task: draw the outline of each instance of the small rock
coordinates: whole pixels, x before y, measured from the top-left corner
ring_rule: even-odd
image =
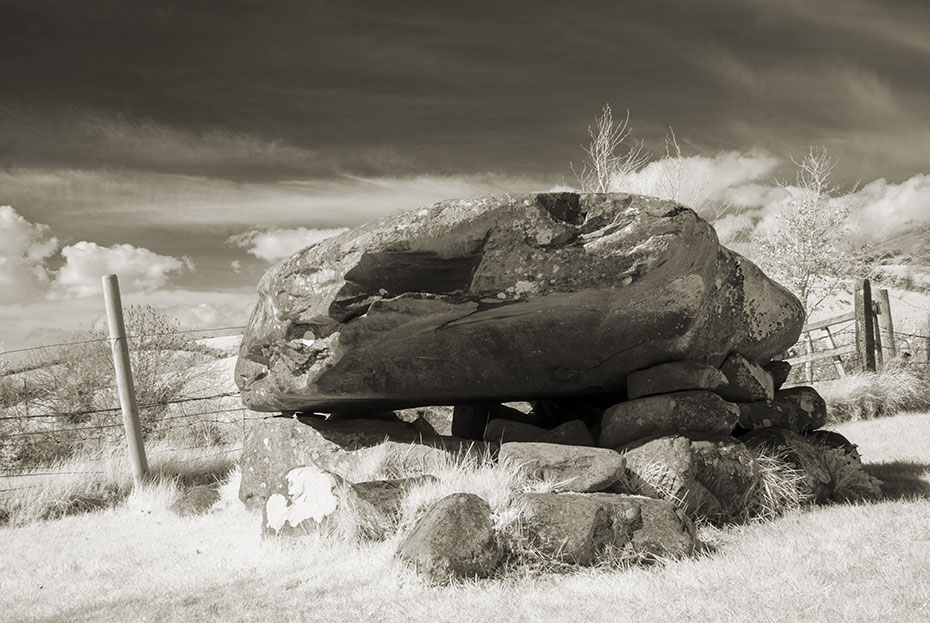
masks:
[[[727,434],[732,432],[738,421],[739,409],[712,392],[701,390],[695,390],[647,397],[620,403],[606,410],[601,425],[599,445],[603,447],[618,448],[639,440],[676,434],[685,431],[701,432],[711,434]]]
[[[788,361],[774,360],[762,367],[772,376],[774,390],[779,390],[788,379],[792,366]]]
[[[718,392],[721,396],[730,401],[737,402],[750,402],[774,399],[774,388],[772,376],[759,365],[734,352],[729,355],[721,366],[721,370],[727,378],[728,384]]]
[[[657,365],[647,369],[633,372],[627,376],[627,395],[630,400],[651,395],[671,393],[689,390],[702,390],[717,391],[727,385],[727,379],[721,370],[704,362],[692,360],[688,360]]]
[[[532,477],[560,483],[556,490],[562,491],[585,492],[603,491],[616,482],[624,473],[625,461],[616,451],[609,449],[562,445],[550,443],[504,443],[501,447],[499,456],[500,460],[509,460]]]
[[[846,437],[834,431],[822,430],[813,430],[805,434],[806,438],[813,443],[837,449],[841,449],[850,454],[855,453],[858,457],[858,446],[849,441]]]
[[[206,485],[197,486],[183,489],[179,498],[172,504],[171,509],[180,516],[187,516],[191,515],[202,514],[209,510],[220,498],[219,492],[214,486]]]
[[[489,505],[477,495],[458,493],[445,497],[434,504],[418,522],[397,550],[398,558],[413,565],[419,574],[432,583],[442,583],[454,578],[481,578],[489,576],[499,564],[502,555],[495,538]]]

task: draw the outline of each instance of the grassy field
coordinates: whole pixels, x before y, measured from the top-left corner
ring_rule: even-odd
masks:
[[[858,444],[869,469],[886,481],[887,501],[864,505],[841,505],[795,512],[771,522],[702,532],[708,550],[700,557],[647,568],[590,570],[567,575],[528,576],[438,588],[427,587],[409,570],[391,560],[396,541],[363,546],[309,539],[297,544],[264,543],[258,536],[258,516],[244,512],[235,500],[234,482],[227,486],[221,502],[205,515],[181,518],[167,509],[177,492],[171,485],[153,486],[132,496],[119,508],[0,530],[0,620],[19,621],[566,621],[930,621],[930,414],[908,414],[882,419],[847,423],[834,427]]]

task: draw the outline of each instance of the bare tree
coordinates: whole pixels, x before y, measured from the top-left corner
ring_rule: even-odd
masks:
[[[596,128],[587,127],[591,143],[584,149],[588,159],[583,165],[580,173],[571,165],[572,170],[584,192],[611,192],[614,181],[641,169],[649,160],[649,156],[645,151],[642,143],[637,143],[624,151],[624,144],[630,136],[629,109],[621,122],[615,122],[609,104],[605,104],[601,114],[596,119]]]
[[[797,295],[809,314],[817,309],[827,298],[845,289],[849,277],[863,272],[864,253],[852,244],[846,224],[855,188],[844,192],[830,180],[836,163],[830,156],[826,148],[811,148],[801,161],[792,160],[798,168],[795,184],[779,183],[788,196],[771,220],[758,226],[750,237],[749,255],[767,274]]]

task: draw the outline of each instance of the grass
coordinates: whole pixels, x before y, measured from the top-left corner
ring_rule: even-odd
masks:
[[[317,536],[291,542],[263,541],[259,536],[259,516],[245,512],[235,500],[235,482],[228,484],[220,503],[203,516],[180,517],[167,510],[177,494],[176,482],[167,478],[122,501],[117,507],[77,516],[0,529],[0,551],[15,564],[0,565],[0,619],[20,621],[177,621],[200,620],[245,621],[582,621],[705,620],[768,621],[924,621],[930,613],[930,414],[914,414],[840,424],[834,428],[857,443],[870,471],[885,479],[892,499],[873,504],[845,504],[791,511],[775,520],[719,529],[704,527],[705,553],[696,558],[628,569],[593,568],[570,574],[515,575],[478,583],[465,582],[445,587],[428,587],[409,569],[392,560],[398,540],[366,544]],[[422,492],[424,502],[445,492]],[[481,477],[466,486],[482,491]]]
[[[908,362],[899,358],[888,363],[880,373],[863,372],[849,375],[842,378],[817,384],[817,388],[827,403],[829,422],[836,423],[892,415],[905,411],[921,411],[930,409],[930,365]]]
[[[12,476],[0,476],[0,524],[19,526],[41,520],[52,519],[71,514],[114,506],[132,493],[132,471],[127,459],[125,448],[120,446],[106,446],[91,450]],[[149,443],[146,448],[150,474],[155,479],[173,478],[187,484],[211,482],[229,472],[238,459],[238,445],[175,448],[174,442]]]

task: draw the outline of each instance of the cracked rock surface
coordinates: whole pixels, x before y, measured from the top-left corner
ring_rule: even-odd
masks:
[[[400,408],[434,404],[568,397],[623,390],[629,372],[669,361],[695,359],[718,367],[732,350],[763,364],[796,342],[805,316],[798,300],[744,258],[720,246],[713,228],[690,210],[671,202],[628,194],[543,193],[506,195],[443,202],[430,207],[387,217],[304,249],[272,267],[259,283],[259,299],[240,349],[236,377],[245,405],[254,410],[324,412]]]

